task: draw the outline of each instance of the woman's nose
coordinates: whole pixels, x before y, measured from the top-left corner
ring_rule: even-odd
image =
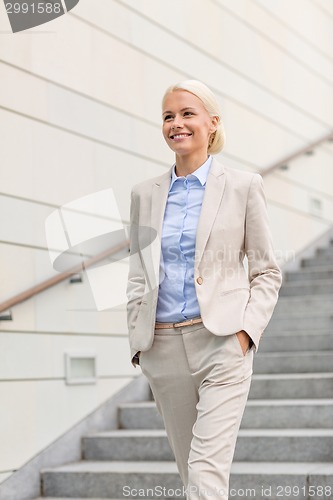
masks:
[[[172,126],[172,128],[179,128],[183,127],[183,122],[182,117],[179,116],[175,116]]]

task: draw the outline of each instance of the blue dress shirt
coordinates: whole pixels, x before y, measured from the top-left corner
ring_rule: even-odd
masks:
[[[194,280],[194,267],[196,232],[204,194],[207,177],[213,159],[209,155],[207,161],[190,175],[177,177],[175,170],[175,164],[173,168],[163,223],[162,232],[160,274],[160,281],[156,314],[156,322],[179,322],[201,315],[197,299]]]

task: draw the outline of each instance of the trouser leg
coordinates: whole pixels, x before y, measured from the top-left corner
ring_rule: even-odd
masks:
[[[142,371],[147,377],[159,412],[162,416],[170,445],[173,452],[182,481],[186,488],[188,481],[188,458],[193,435],[192,429],[197,417],[196,405],[198,401],[198,391],[191,376],[180,330],[170,329],[166,330],[157,330],[155,335],[153,344],[150,350],[142,352],[140,356],[140,363]]]
[[[227,500],[228,496],[230,471],[238,432],[248,396],[251,380],[253,356],[253,350],[248,351],[244,357],[237,336],[233,335],[222,337],[216,336],[204,329],[183,336],[186,351],[190,370],[198,388],[199,396],[199,401],[197,405],[197,419],[194,426],[188,465],[189,476],[188,489],[188,499],[212,500],[216,499]]]
[[[233,385],[214,385],[206,384],[201,386],[197,420],[193,430],[193,437],[189,456],[188,471],[189,476],[188,489],[188,498],[192,500],[218,499],[226,500],[228,496],[230,471],[238,432],[246,402],[250,385],[250,378]]]

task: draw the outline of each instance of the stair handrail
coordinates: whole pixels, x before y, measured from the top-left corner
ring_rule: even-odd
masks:
[[[62,272],[37,284],[1,303],[0,304],[0,313],[6,311],[15,306],[29,299],[51,287],[65,280],[71,276],[79,273],[97,263],[113,255],[127,247],[129,249],[129,240],[127,239],[122,242],[100,253],[93,257],[89,258],[70,269]]]
[[[276,162],[272,165],[267,167],[260,171],[260,175],[264,176],[281,167],[288,164],[291,161],[298,157],[311,151],[323,143],[329,141],[333,141],[333,132],[331,131],[330,133],[326,134],[319,139],[307,145],[293,153]]]

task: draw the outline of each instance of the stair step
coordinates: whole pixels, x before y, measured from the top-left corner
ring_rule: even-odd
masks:
[[[333,399],[326,399],[318,400],[314,399],[284,400],[248,400],[243,417],[241,425],[241,429],[270,428],[280,429],[295,428],[309,428],[332,429],[333,425],[332,419],[333,411]]]
[[[108,431],[85,436],[82,441],[82,452],[84,460],[132,460],[143,461],[147,460],[166,461],[172,461],[174,458],[166,437],[165,429],[130,429],[120,429],[112,431]]]
[[[313,461],[328,462],[332,460],[333,438],[333,429],[244,429],[239,432],[235,454],[235,461],[283,461],[291,458],[295,461]],[[83,458],[87,460],[141,460],[172,461],[174,457],[168,442],[165,429],[158,430],[146,429],[142,430],[134,429],[128,430],[120,429],[85,436],[82,443],[83,451]]]
[[[333,265],[333,256],[326,255],[322,254],[318,255],[314,256],[316,257],[305,258],[301,260],[301,267],[307,268],[310,267],[322,267],[320,266],[327,267],[332,267]]]
[[[309,352],[304,351],[292,352],[257,352],[254,357],[253,369],[255,374],[272,373],[303,373],[328,372],[333,369],[333,351],[317,351],[313,350]],[[315,343],[313,343],[313,347],[315,347]]]
[[[278,301],[274,311],[274,318],[277,319],[281,315],[285,317],[288,315],[291,317],[294,315],[300,315],[304,314],[308,317],[312,314],[308,314],[312,312],[317,316],[325,315],[329,316],[333,316],[333,298],[332,294],[322,294],[320,296],[313,294],[311,295],[305,295],[301,297],[297,296],[281,296]]]
[[[164,429],[164,424],[162,418],[157,409],[155,401],[143,401],[145,402],[127,403],[119,405],[119,429]]]
[[[314,462],[312,461],[325,462],[330,462],[333,458],[332,454],[333,444],[333,429],[240,429],[238,437],[235,452],[235,461],[273,461],[279,462],[288,460],[293,461]]]
[[[311,350],[322,351],[333,350],[333,331],[328,331],[313,330],[305,333],[301,331],[296,333],[291,331],[284,331],[283,334],[274,334],[273,332],[269,333],[265,332],[260,342],[259,352],[255,356],[265,352],[278,352],[313,351]]]
[[[286,282],[281,288],[279,293],[280,297],[291,296],[293,297],[298,296],[303,296],[322,295],[333,294],[333,279],[318,279],[314,281],[312,280],[304,280],[300,282],[294,282],[290,283]],[[332,296],[331,299],[332,302]]]
[[[273,316],[268,326],[265,331],[265,337],[268,334],[280,333],[286,330],[292,331],[296,334],[300,332],[312,330],[314,332],[325,329],[331,331],[333,334],[333,311],[317,316],[314,309],[309,310],[315,312],[312,314],[308,312],[284,314],[281,312],[274,312]]]
[[[332,477],[333,463],[328,464],[312,463],[308,464],[303,462],[294,463],[286,462],[281,463],[267,462],[248,463],[234,462],[231,472],[230,485],[230,499],[242,500],[245,498],[252,498],[256,500],[277,500],[291,498],[302,500],[332,498]],[[329,496],[323,496],[323,488],[327,487],[327,492]]]
[[[51,469],[42,470],[44,491],[46,495],[67,498],[97,498],[122,499],[132,492],[133,498],[139,498],[139,491],[141,498],[159,498],[163,500],[167,498],[185,498],[185,493],[174,462],[124,462],[114,461],[98,462],[85,461],[65,465]],[[309,499],[308,488],[312,487],[314,492],[317,487],[333,485],[333,463],[307,462],[236,462],[232,464],[230,483],[230,495],[237,500],[241,498],[247,498],[277,500],[285,498]],[[332,498],[332,496],[317,496],[310,496],[316,499]],[[294,497],[290,496],[288,488],[294,491]],[[299,488],[298,494],[296,488]]]
[[[50,496],[59,495],[70,497],[81,496],[85,498],[89,497],[114,498],[126,498],[126,485],[130,489],[143,490],[160,487],[168,489],[182,488],[182,483],[174,461],[165,461],[161,462],[155,461],[127,461],[96,461],[85,461],[69,464],[51,469],[46,469],[42,471],[44,494]],[[145,495],[144,498],[154,498],[154,495]],[[171,495],[164,495],[159,498],[166,498]]]
[[[327,266],[327,267],[320,266],[316,267],[304,268],[298,271],[290,271],[286,272],[284,280],[284,284],[289,283],[301,281],[300,282],[311,280],[324,279],[333,279],[333,266],[331,267]]]
[[[304,399],[302,400],[250,400],[247,402],[241,425],[241,429],[253,428],[332,428],[333,403],[333,399]],[[120,428],[125,429],[164,429],[164,424],[161,416],[158,412],[154,401],[149,401],[145,402],[124,404],[119,407],[119,420]]]
[[[333,247],[331,244],[330,246],[322,248],[318,248],[316,251],[316,257],[332,257],[333,259]]]
[[[304,373],[300,374],[253,374],[249,397],[251,399],[267,399],[271,400],[278,399],[305,399],[312,398],[329,399],[333,398],[333,373]]]

